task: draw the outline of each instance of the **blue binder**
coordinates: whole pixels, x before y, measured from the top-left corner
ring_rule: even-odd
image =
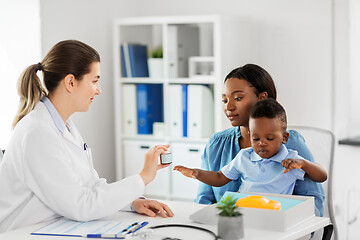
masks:
[[[187,117],[188,111],[187,113],[188,107],[188,86],[186,85],[182,85],[182,111],[183,133],[183,137],[187,137],[187,121],[188,115]]]
[[[145,45],[141,45],[129,44],[128,46],[129,56],[130,66],[132,74],[132,77],[149,77],[147,57],[147,46]]]
[[[136,89],[137,99],[137,110],[138,130],[138,134],[153,134],[153,122],[164,122],[163,111],[163,84],[137,84]]]
[[[148,60],[147,53],[147,47],[146,45],[134,44],[130,44],[124,43],[121,47],[121,58],[122,76],[125,77],[149,77],[148,65],[147,58]]]

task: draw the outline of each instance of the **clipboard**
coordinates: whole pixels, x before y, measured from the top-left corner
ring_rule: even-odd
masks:
[[[31,233],[31,235],[37,235],[58,236],[79,237],[83,237],[84,235],[93,234],[120,234],[130,223],[124,223],[117,221],[103,221],[99,220],[82,222],[71,220],[64,217],[61,217],[50,223]]]

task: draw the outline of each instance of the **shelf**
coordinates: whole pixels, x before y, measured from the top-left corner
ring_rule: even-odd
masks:
[[[208,15],[206,16],[187,16],[149,17],[114,19],[113,26],[114,114],[115,118],[116,173],[118,179],[138,173],[142,169],[144,156],[149,149],[157,144],[170,144],[174,164],[181,164],[196,168],[201,168],[201,156],[210,136],[217,131],[223,130],[222,121],[222,108],[221,101],[217,101],[221,93],[222,83],[231,66],[238,66],[244,64],[252,55],[246,37],[251,35],[248,22],[238,17]],[[194,199],[197,192],[197,187],[191,179],[186,179],[169,171],[159,171],[155,180],[147,186],[146,195],[165,198]],[[163,51],[163,61],[154,69],[151,61],[147,61],[149,74],[139,74],[145,71],[140,71],[135,74],[124,74],[132,71],[135,64],[131,65],[130,55],[134,61],[134,45],[146,46],[148,53],[160,46]],[[162,107],[162,113],[155,114],[143,111],[144,106],[151,106]],[[139,127],[150,126],[137,124],[146,122],[146,117],[151,120],[152,130],[146,131],[139,131]],[[162,102],[153,103],[152,99],[148,96],[144,97],[145,93],[154,96],[158,96],[162,93]],[[162,89],[154,94],[155,90],[144,92],[141,87],[148,89],[152,87],[158,87]],[[142,49],[140,62],[143,67],[145,57]],[[149,77],[126,78],[121,76],[153,76]],[[152,116],[160,116],[164,118],[154,120]],[[158,84],[163,86],[148,86],[151,84]],[[138,134],[140,132],[150,133],[148,135]],[[132,45],[132,55],[128,52]],[[141,86],[137,84],[150,84],[145,86]]]
[[[169,83],[172,84],[215,84],[216,78],[212,76],[202,76],[204,77],[188,78],[181,78],[169,79]]]
[[[118,81],[122,84],[162,84],[166,83],[173,84],[215,84],[216,78],[213,76],[197,76],[199,77],[187,78],[173,78],[169,79],[161,78],[163,79],[149,78],[120,78]]]
[[[124,84],[159,84],[164,83],[164,81],[163,79],[147,78],[121,78],[119,81]]]
[[[170,142],[189,143],[196,143],[205,144],[208,142],[208,138],[190,138],[184,137],[180,138],[168,137],[163,136],[147,135],[123,135],[120,137],[124,140],[137,140],[152,141],[167,142],[172,143]]]
[[[136,140],[153,141],[158,141],[163,142],[167,139],[165,137],[161,136],[149,135],[145,135],[146,134],[142,135],[122,135],[121,139],[122,138],[124,140]]]

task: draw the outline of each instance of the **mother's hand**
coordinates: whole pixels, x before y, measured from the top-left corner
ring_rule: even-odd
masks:
[[[169,217],[173,217],[174,215],[170,208],[165,204],[162,203],[155,200],[143,199],[137,199],[133,201],[132,206],[135,211],[140,214],[144,214],[151,217],[155,217],[158,213],[164,218]]]

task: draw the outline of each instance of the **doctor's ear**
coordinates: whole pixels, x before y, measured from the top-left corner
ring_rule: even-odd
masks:
[[[65,87],[68,92],[72,92],[76,82],[76,80],[73,74],[70,74],[66,75],[64,79],[64,83]]]

